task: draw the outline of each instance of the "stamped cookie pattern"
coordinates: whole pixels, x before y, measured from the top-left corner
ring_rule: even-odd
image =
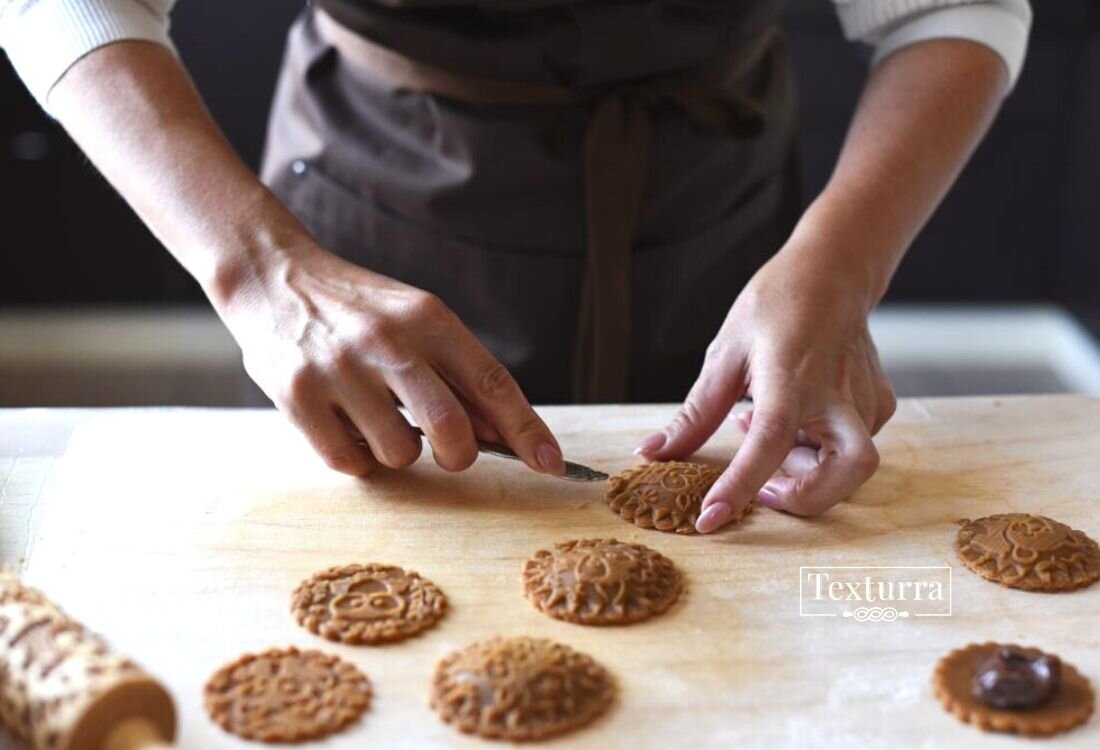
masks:
[[[696,534],[695,526],[705,494],[721,474],[719,470],[704,465],[687,462],[652,462],[629,469],[611,477],[605,500],[611,509],[625,519],[640,527],[684,534]],[[737,516],[730,520],[733,524],[739,521],[751,510],[751,503]]]
[[[292,596],[291,609],[298,622],[312,632],[334,641],[352,644],[372,644],[396,641],[416,634],[434,625],[445,613],[447,605],[446,597],[437,586],[417,573],[395,566],[373,564],[363,565],[353,564],[334,567],[315,574],[297,587]]]
[[[555,618],[571,622],[594,625],[626,624],[643,620],[667,610],[680,595],[682,584],[681,574],[669,559],[654,550],[639,544],[624,543],[614,539],[582,539],[557,544],[551,549],[538,550],[523,566],[524,593],[539,610]]]
[[[614,684],[609,672],[588,656],[551,640],[525,637],[505,638],[498,637],[472,644],[448,655],[437,664],[432,684],[431,705],[443,720],[462,731],[488,738],[515,741],[541,740],[584,726],[608,709],[614,699]]]
[[[937,662],[932,679],[933,692],[946,710],[963,722],[972,724],[986,731],[1004,732],[1033,737],[1049,736],[1067,731],[1087,721],[1094,708],[1094,694],[1088,680],[1072,666],[1052,655],[1010,644],[984,643],[969,645],[951,652]]]
[[[320,738],[336,732],[357,720],[369,706],[372,693],[369,679],[354,666],[334,656],[317,651],[289,648],[284,650],[274,649],[258,654],[246,654],[219,669],[205,686],[205,707],[212,720],[227,731],[247,739],[269,742],[296,742]]]
[[[955,547],[959,558],[970,569],[982,577],[1013,588],[1045,592],[1068,591],[1088,586],[1100,579],[1100,546],[1083,532],[1044,516],[1019,513],[993,515],[971,521],[964,520],[956,538]]]

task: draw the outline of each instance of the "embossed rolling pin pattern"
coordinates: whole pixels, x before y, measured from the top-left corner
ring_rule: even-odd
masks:
[[[152,750],[172,747],[177,723],[173,701],[164,687],[136,664],[111,649],[105,641],[68,616],[40,592],[25,586],[14,574],[0,570],[0,721],[29,747],[39,750]]]

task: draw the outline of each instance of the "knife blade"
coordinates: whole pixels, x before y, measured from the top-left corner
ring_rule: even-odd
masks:
[[[565,471],[562,475],[555,475],[559,478],[571,481],[586,482],[601,481],[609,479],[608,474],[577,463],[566,460],[564,461]],[[507,459],[522,461],[520,457],[507,446],[487,441],[476,440],[480,452]],[[421,436],[425,436],[424,430],[416,426],[410,425],[413,431]],[[367,442],[361,436],[356,442],[360,445],[366,446]]]

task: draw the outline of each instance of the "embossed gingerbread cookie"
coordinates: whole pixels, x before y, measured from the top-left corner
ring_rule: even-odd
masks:
[[[695,524],[700,514],[701,503],[706,493],[721,474],[719,470],[700,464],[685,462],[652,462],[628,469],[610,478],[605,500],[611,509],[625,519],[642,528],[654,528],[661,531],[688,534],[696,533]],[[751,509],[751,502],[740,514],[731,519],[731,523],[738,523]]]
[[[982,577],[1009,587],[1031,591],[1054,592],[1068,591],[1088,586],[1100,579],[1100,546],[1083,532],[1044,516],[1019,513],[993,515],[971,521],[964,520],[956,538],[955,547],[959,558],[970,569]]]
[[[538,550],[523,566],[524,593],[539,610],[555,618],[571,622],[594,625],[611,625],[638,622],[665,611],[677,600],[682,588],[682,578],[672,561],[654,550],[639,544],[624,543],[614,539],[583,539],[556,544],[551,550]]]
[[[207,682],[204,692],[206,709],[211,719],[225,730],[247,739],[269,742],[297,742],[320,738],[336,732],[357,720],[369,706],[372,693],[369,679],[354,666],[334,656],[311,650],[301,651],[292,647],[287,649],[272,649],[259,654],[246,654],[219,669]]]
[[[462,731],[487,738],[514,741],[541,740],[576,729],[592,721],[610,706],[614,697],[614,683],[609,673],[593,659],[566,646],[546,639],[524,637],[496,638],[474,643],[445,657],[437,664],[431,688],[431,705],[441,719]]]
[[[1035,737],[1049,736],[1067,731],[1085,722],[1094,709],[1094,694],[1088,680],[1073,667],[1054,656],[1035,649],[1008,644],[984,643],[969,645],[951,652],[937,662],[932,679],[933,692],[947,710],[960,720],[986,730]]]
[[[374,644],[396,641],[416,634],[434,625],[445,613],[447,605],[445,596],[437,586],[417,573],[395,566],[372,564],[362,565],[352,564],[332,568],[315,574],[297,587],[292,596],[291,609],[298,622],[312,632],[334,641],[352,644]]]

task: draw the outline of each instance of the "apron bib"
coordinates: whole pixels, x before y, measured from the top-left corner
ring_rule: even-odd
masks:
[[[787,237],[799,210],[793,159],[793,94],[781,39],[765,34],[775,21],[775,2],[507,2],[406,2],[399,9],[370,2],[324,2],[350,41],[324,31],[332,19],[309,8],[292,28],[269,127],[263,178],[324,246],[356,263],[439,295],[515,376],[532,402],[603,401],[670,401],[682,398],[698,371],[704,352],[740,288]],[[722,70],[738,68],[735,105],[751,109],[759,127],[717,127],[706,114],[711,90],[693,86],[699,72],[731,58]],[[606,153],[635,153],[618,145],[592,150],[594,121],[632,117],[634,125],[606,132],[645,133],[644,161],[598,160]],[[428,70],[420,87],[359,55],[353,40]],[[487,83],[520,92],[512,99],[485,95]],[[609,255],[605,245],[622,245],[618,255]]]

